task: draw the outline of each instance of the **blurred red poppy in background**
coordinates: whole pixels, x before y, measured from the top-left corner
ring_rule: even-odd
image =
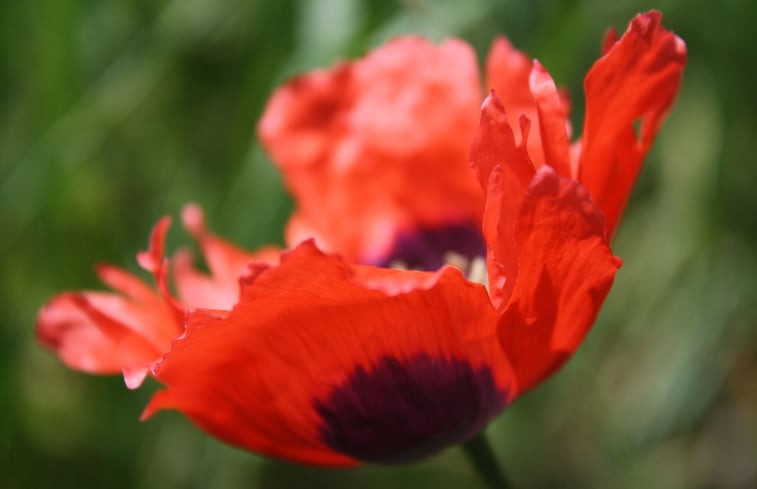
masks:
[[[155,395],[142,416],[167,408],[180,410],[202,428],[225,441],[264,454],[310,464],[346,466],[362,462],[398,463],[418,459],[471,438],[517,397],[549,376],[575,351],[594,320],[620,264],[608,244],[646,151],[678,88],[685,59],[684,43],[660,25],[659,12],[637,15],[620,41],[611,33],[603,55],[586,76],[587,115],[582,139],[571,148],[567,98],[559,93],[547,72],[501,39],[496,41],[487,60],[487,85],[495,90],[478,110],[482,96],[473,52],[462,41],[448,41],[437,47],[417,38],[398,38],[360,60],[297,77],[275,93],[260,123],[261,138],[281,170],[299,206],[288,227],[289,250],[277,255],[245,254],[207,233],[197,207],[185,210],[184,223],[202,243],[212,276],[200,275],[183,253],[173,260],[178,301],[167,292],[162,249],[166,220],[156,225],[150,250],[139,261],[157,276],[160,291],[152,310],[185,311],[184,322],[160,338],[166,354],[135,356],[166,388]],[[158,324],[146,320],[137,327],[106,306],[84,307],[82,300],[67,302],[64,310],[55,298],[41,313],[37,329],[42,342],[60,350],[74,331],[95,330],[103,335],[114,320],[135,333]],[[130,289],[114,286],[130,296],[117,299],[131,305],[137,298]]]

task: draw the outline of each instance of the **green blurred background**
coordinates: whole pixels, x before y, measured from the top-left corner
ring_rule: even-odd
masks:
[[[597,56],[605,28],[614,25],[622,31],[635,12],[654,7],[664,12],[664,23],[687,41],[690,58],[680,96],[652,151],[614,246],[625,262],[596,327],[573,360],[556,377],[518,401],[488,430],[498,455],[518,487],[757,488],[757,168],[754,147],[757,136],[757,58],[751,31],[757,23],[757,3],[750,0],[688,0],[630,1],[578,0],[362,1],[336,0],[34,0],[0,3],[0,220],[2,256],[0,303],[0,488],[24,488],[477,487],[481,485],[457,449],[411,466],[325,471],[273,462],[227,447],[200,433],[177,413],[164,413],[142,424],[137,416],[157,386],[153,381],[134,393],[126,390],[120,377],[100,378],[72,372],[34,343],[35,311],[49,296],[64,289],[100,288],[91,266],[101,260],[137,269],[133,253],[144,248],[151,225],[164,213],[176,214],[189,199],[203,204],[213,229],[249,248],[279,240],[292,204],[253,135],[255,124],[271,91],[292,73],[361,54],[399,32],[421,33],[437,40],[456,35],[472,43],[482,59],[495,33],[506,33],[515,44],[541,60],[560,84],[569,87],[574,101],[574,128],[582,127],[582,77]],[[190,241],[177,225],[169,237],[170,249]]]

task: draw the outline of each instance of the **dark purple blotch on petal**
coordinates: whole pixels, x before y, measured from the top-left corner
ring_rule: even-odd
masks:
[[[425,228],[402,232],[398,234],[391,252],[383,259],[374,264],[378,266],[389,266],[395,262],[401,263],[410,269],[431,271],[435,271],[445,264],[445,255],[451,252],[461,255],[469,260],[486,256],[486,245],[479,225],[467,223],[459,223],[433,228]]]
[[[467,440],[483,429],[506,405],[507,393],[498,389],[489,366],[474,367],[466,360],[436,358],[425,355],[417,355],[403,361],[387,355],[369,369],[358,366],[345,383],[337,387],[324,399],[314,399],[314,406],[321,418],[320,432],[325,443],[336,451],[363,461],[387,464],[404,463],[420,459]]]

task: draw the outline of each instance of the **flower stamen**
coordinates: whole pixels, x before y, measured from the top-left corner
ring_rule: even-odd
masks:
[[[472,281],[484,285],[488,290],[489,288],[487,266],[485,257],[477,256],[472,261],[468,270],[467,278]]]
[[[482,284],[488,289],[488,275],[486,265],[486,259],[481,256],[477,256],[472,259],[455,252],[447,252],[444,256],[444,262],[445,264],[454,266],[464,272],[470,281]]]
[[[466,270],[470,262],[469,258],[461,254],[457,253],[453,251],[449,251],[444,254],[443,259],[445,264],[454,266],[462,271]]]

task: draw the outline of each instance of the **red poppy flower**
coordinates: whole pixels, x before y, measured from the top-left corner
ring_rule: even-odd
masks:
[[[565,98],[559,95],[547,73],[499,41],[489,60],[504,55],[516,68],[502,70],[497,80],[522,80],[518,66],[529,65],[528,85],[511,87],[520,133],[513,132],[504,103],[492,94],[478,112],[479,85],[470,48],[456,40],[436,48],[417,38],[399,39],[359,61],[297,78],[276,93],[261,123],[261,136],[280,166],[300,205],[288,229],[294,246],[269,263],[248,256],[232,263],[249,263],[239,280],[238,299],[232,299],[234,287],[219,289],[207,277],[198,281],[212,289],[205,304],[201,286],[191,287],[204,307],[185,310],[185,330],[150,372],[166,387],[154,396],[142,417],[163,409],[176,409],[219,439],[263,454],[309,464],[344,466],[365,462],[396,463],[418,459],[469,439],[521,394],[545,379],[576,350],[599,310],[621,262],[610,251],[604,212],[610,212],[615,197],[595,200],[579,181],[584,174],[627,196],[628,168],[639,163],[621,151],[636,118],[644,119],[641,141],[630,147],[641,157],[677,87],[684,58],[682,42],[659,25],[659,13],[640,14],[587,76],[587,98],[601,96],[602,111],[589,107],[581,157],[569,151]],[[159,275],[163,299],[171,305],[158,246],[141,261]],[[176,282],[195,280],[196,274],[179,254]],[[429,271],[401,270],[372,266],[394,262]],[[184,218],[202,242],[204,226],[195,226],[191,209]],[[598,144],[606,138],[619,144],[619,149]],[[235,267],[218,267],[234,278]],[[656,97],[664,87],[669,98]]]
[[[683,60],[681,41],[659,26],[659,14],[652,12],[635,18],[626,34],[589,73],[587,98],[604,94],[592,81],[603,76],[613,83],[628,76],[636,83],[603,101],[604,106],[620,103],[618,97],[630,104],[594,129],[595,108],[590,110],[581,159],[571,160],[564,100],[545,71],[498,41],[491,58],[521,59],[513,66],[530,70],[525,81],[506,70],[491,77],[525,84],[509,95],[522,109],[519,138],[514,134],[501,101],[494,94],[484,102],[471,153],[474,172],[466,168],[465,149],[472,134],[469,109],[479,90],[470,49],[457,40],[435,47],[417,38],[400,39],[354,63],[298,77],[275,94],[261,123],[261,136],[281,168],[300,206],[290,226],[290,240],[313,236],[282,255],[279,266],[252,263],[242,278],[239,302],[228,312],[196,310],[188,314],[186,332],[153,371],[166,388],[155,395],[143,416],[168,408],[180,410],[205,430],[226,441],[264,454],[319,465],[350,465],[362,462],[398,463],[416,459],[471,438],[514,399],[550,375],[577,348],[594,319],[621,262],[609,250],[604,212],[577,180],[579,168],[592,177],[602,170],[591,149],[597,131],[612,140],[638,117],[649,118],[655,127],[670,98],[655,98],[659,82],[676,90]],[[469,259],[458,268],[447,265],[434,272],[399,270],[354,264],[399,262],[432,269],[451,250]],[[485,242],[489,288],[466,278],[460,268],[476,276]],[[605,163],[622,171],[628,160],[615,158]],[[625,192],[626,177],[609,184]],[[529,116],[538,121],[531,138]],[[340,252],[332,256],[319,250],[320,246]]]
[[[193,204],[184,208],[183,219],[185,226],[199,242],[211,273],[209,277],[193,268],[190,253],[186,250],[178,251],[174,261],[174,281],[177,287],[180,302],[175,301],[166,288],[167,264],[163,262],[165,236],[170,222],[169,218],[162,218],[153,230],[148,251],[137,255],[141,266],[154,275],[159,290],[155,290],[139,278],[120,268],[110,265],[99,265],[97,272],[102,281],[117,292],[65,292],[53,298],[41,308],[37,318],[37,339],[44,346],[55,351],[70,368],[96,374],[110,374],[122,372],[128,388],[136,388],[141,384],[152,365],[170,349],[171,341],[184,331],[184,309],[189,307],[230,308],[238,300],[238,276],[252,260],[274,263],[278,260],[278,250],[269,247],[253,254],[243,251],[207,232],[201,210]]]
[[[207,431],[228,442],[261,453],[300,462],[327,465],[350,465],[363,461],[395,463],[413,460],[464,441],[478,432],[513,399],[554,370],[576,348],[594,318],[620,263],[608,249],[602,215],[575,181],[561,178],[548,166],[537,172],[530,165],[522,169],[528,179],[518,199],[505,199],[504,173],[499,167],[491,172],[488,202],[503,203],[499,213],[486,214],[494,231],[492,244],[505,239],[496,232],[508,223],[502,216],[518,215],[514,227],[514,252],[502,266],[518,269],[510,295],[493,304],[484,286],[466,279],[456,267],[446,266],[437,272],[404,271],[350,264],[340,257],[322,253],[309,241],[282,255],[280,266],[253,264],[241,281],[240,300],[230,312],[196,310],[188,314],[186,331],[155,369],[154,374],[167,388],[156,394],[144,413],[146,418],[159,409],[178,409]]]

